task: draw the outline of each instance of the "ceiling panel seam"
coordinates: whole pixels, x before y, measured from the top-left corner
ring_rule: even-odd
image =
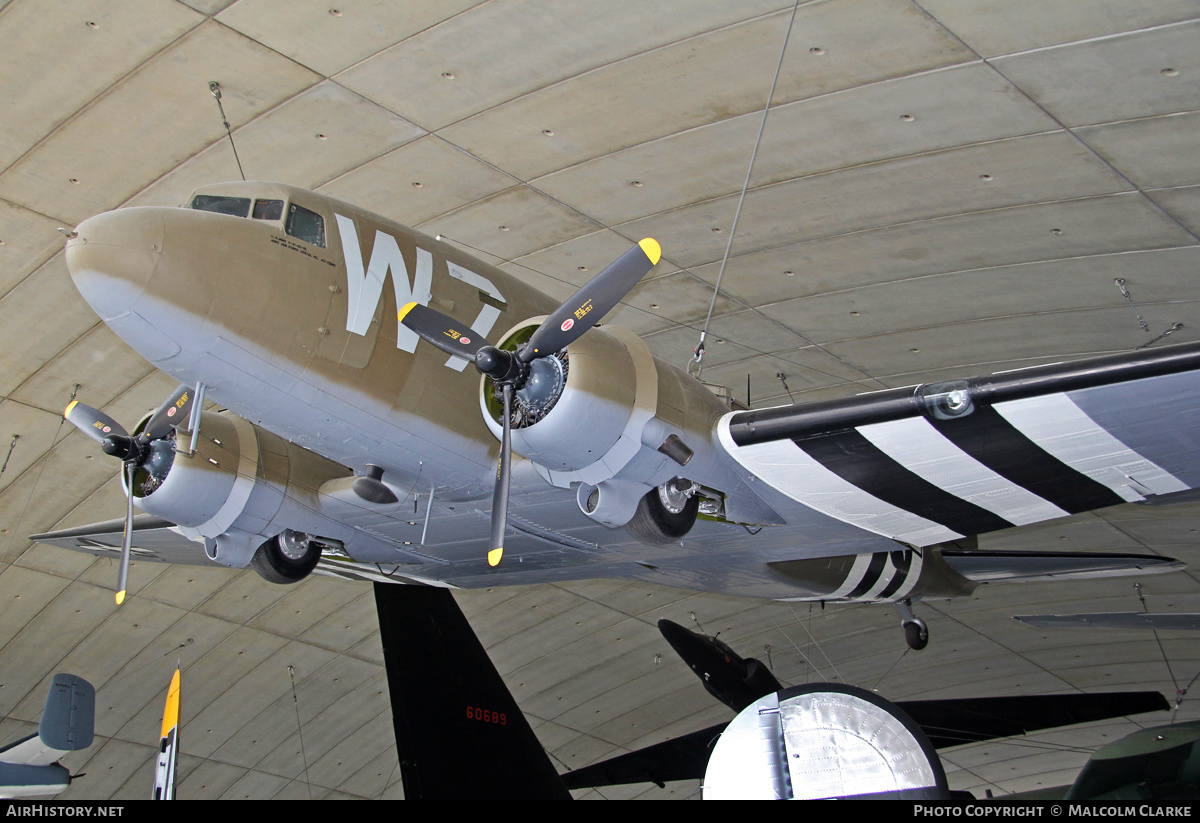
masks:
[[[1153,249],[1143,249],[1104,253],[1075,255],[964,269],[957,269],[911,275],[895,279],[857,285],[844,288],[827,290],[812,294],[786,298],[782,300],[759,304],[761,308],[770,308],[794,301],[869,290],[893,285],[956,275],[1043,265],[1050,263],[1117,258],[1130,255],[1153,254],[1165,251],[1186,250],[1197,246],[1181,246]]]
[[[196,24],[187,30],[123,74],[107,87],[98,93],[61,121],[53,126],[50,130],[28,148],[11,163],[0,171],[0,178],[60,131],[111,93],[132,76],[140,72],[149,64],[193,34],[196,30],[205,24],[206,20],[202,18]]]
[[[744,18],[740,20],[686,36],[677,40],[664,43],[597,65],[581,70],[570,76],[564,77],[496,103],[489,105],[470,114],[431,130],[435,134],[489,112],[572,81],[672,47],[776,16],[781,16],[791,12],[793,4],[782,4],[778,9]],[[826,0],[803,0],[798,4],[801,8],[823,2]],[[462,13],[469,13],[470,9]]]

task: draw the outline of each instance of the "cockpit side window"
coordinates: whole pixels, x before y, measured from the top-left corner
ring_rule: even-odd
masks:
[[[254,219],[267,220],[278,220],[282,218],[284,200],[276,200],[256,199],[252,215]]]
[[[292,203],[288,210],[288,216],[285,228],[287,234],[314,245],[322,247],[326,245],[325,237],[324,222],[321,215]]]
[[[245,218],[249,215],[250,207],[250,199],[241,197],[206,195],[195,195],[189,208]]]

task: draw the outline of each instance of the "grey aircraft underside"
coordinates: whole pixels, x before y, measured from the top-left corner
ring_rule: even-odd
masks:
[[[185,386],[174,398],[180,420],[151,419],[136,448],[103,447],[126,461],[143,515],[134,520],[135,558],[259,567],[265,551],[288,583],[312,567],[289,572],[289,556],[340,576],[470,587],[596,578],[636,578],[689,589],[765,598],[896,601],[969,593],[978,581],[1171,571],[1181,564],[1154,556],[978,553],[973,536],[1121,503],[1184,501],[1200,484],[1200,346],[1181,346],[771,410],[740,411],[683,372],[654,358],[635,334],[596,322],[621,295],[602,283],[560,306],[497,269],[442,243],[315,193],[277,184],[237,183],[202,187],[185,209],[129,208],[100,215],[81,224],[67,242],[67,262],[78,289],[106,323],[143,356]],[[514,390],[507,521],[493,507],[503,415],[492,386]],[[121,550],[122,520],[34,538],[94,553]],[[465,340],[474,349],[491,337],[519,372],[503,378],[464,356],[446,355]],[[103,444],[112,420],[82,405],[70,419]],[[503,543],[503,562],[489,566],[489,521]],[[554,352],[530,352],[550,334],[574,336]],[[417,303],[426,321],[454,324],[432,332],[401,310]]]

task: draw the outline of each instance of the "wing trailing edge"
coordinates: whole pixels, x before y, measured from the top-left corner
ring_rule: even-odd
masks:
[[[1186,564],[1173,558],[1141,554],[1068,552],[1009,551],[962,551],[942,550],[942,558],[955,572],[975,582],[1090,579],[1176,572],[1186,568]]]

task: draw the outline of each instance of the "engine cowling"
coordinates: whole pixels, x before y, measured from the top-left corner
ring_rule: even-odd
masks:
[[[133,491],[138,508],[176,523],[184,535],[203,544],[210,560],[239,569],[248,565],[261,545],[285,532],[308,534],[341,541],[345,529],[335,520],[321,515],[317,491],[322,481],[348,475],[346,468],[291,443],[232,414],[205,412],[201,417],[200,434],[194,453],[177,450],[191,436],[185,431],[151,444],[152,453],[135,479]]]
[[[561,488],[578,487],[577,501],[581,511],[602,524],[615,527],[629,524],[644,496],[679,477],[701,473],[713,458],[711,436],[713,422],[724,410],[719,401],[695,381],[654,358],[643,341],[634,333],[616,326],[594,327],[563,351],[534,362],[529,381],[516,396],[512,434],[513,451],[530,460],[546,481]],[[481,380],[480,402],[486,424],[499,438],[501,409],[489,381]],[[537,326],[541,318],[535,318],[509,332],[501,346],[511,346]]]

